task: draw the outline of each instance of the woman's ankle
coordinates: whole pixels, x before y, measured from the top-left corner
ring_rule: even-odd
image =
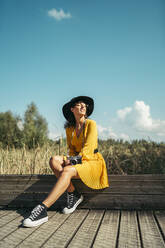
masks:
[[[74,192],[75,190],[75,188],[72,183],[71,183],[67,189],[67,192],[70,193]]]
[[[68,194],[69,193],[72,193],[76,190],[75,187],[71,187],[67,189]]]

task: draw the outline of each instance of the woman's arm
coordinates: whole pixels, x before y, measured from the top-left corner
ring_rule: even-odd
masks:
[[[97,147],[97,129],[96,122],[92,120],[90,120],[89,124],[88,122],[87,130],[85,135],[85,139],[83,147],[80,153],[79,153],[83,158],[84,159],[89,159],[89,155],[90,157],[94,154],[94,151]]]

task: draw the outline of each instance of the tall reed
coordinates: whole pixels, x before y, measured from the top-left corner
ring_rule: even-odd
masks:
[[[99,151],[103,156],[105,160],[109,173],[112,174],[165,174],[165,143],[158,143],[144,140],[128,142],[111,140],[103,141],[99,140]],[[18,149],[8,147],[5,149],[0,148],[0,174],[53,174],[49,166],[49,160],[52,155],[67,154],[66,143],[64,139],[62,143],[58,143],[46,144],[42,147],[38,147],[30,150],[25,147]]]
[[[24,147],[20,149],[10,148],[4,149],[0,148],[0,174],[50,174],[52,173],[49,167],[49,160],[51,156],[60,154],[59,153],[59,145],[55,143],[56,144],[49,146],[51,145],[46,144],[46,145],[42,147],[38,147],[34,149],[27,149],[24,145]],[[65,152],[65,147],[61,147],[61,152]]]

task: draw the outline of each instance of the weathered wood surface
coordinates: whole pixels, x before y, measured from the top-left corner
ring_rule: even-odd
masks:
[[[81,205],[82,208],[109,209],[132,209],[136,210],[147,209],[165,209],[165,175],[128,175],[124,176],[118,175],[109,175],[109,179],[110,187],[103,190],[93,190],[89,188],[85,185],[79,180],[72,180],[78,190],[85,196],[85,201]],[[19,207],[31,207],[44,199],[48,194],[55,183],[56,179],[54,175],[0,175],[0,206]],[[60,205],[65,199],[65,193],[56,203],[53,207],[54,209],[58,209]]]
[[[0,226],[0,248],[13,248],[17,247],[22,248],[36,248],[40,247],[59,248],[69,247],[84,248],[92,247],[97,248],[114,248],[118,247],[137,248],[165,248],[165,211],[130,211],[108,210],[98,210],[80,209],[69,215],[64,215],[54,211],[48,211],[49,221],[38,227],[30,228],[25,228],[21,226],[23,218],[27,216],[30,210],[25,209],[18,209],[16,210],[0,210],[1,225]]]
[[[160,230],[157,224],[152,212],[140,212],[139,215],[139,223],[141,227],[141,235],[144,248],[145,247],[165,247],[164,241],[162,236],[160,232]]]

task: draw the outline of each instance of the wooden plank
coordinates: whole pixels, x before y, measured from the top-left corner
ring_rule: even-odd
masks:
[[[121,214],[120,229],[119,233],[118,248],[124,248],[122,247],[133,248],[131,247],[137,248],[141,247],[140,237],[139,235],[138,224],[136,216],[136,212],[134,211],[122,211]]]
[[[147,190],[147,188],[151,189],[151,185],[153,189],[156,185],[156,187],[161,187],[165,186],[165,175],[146,175],[118,176],[114,175],[116,176],[109,176],[110,182],[110,187],[104,190],[106,192],[111,192],[113,189],[117,191],[119,187],[120,191],[122,188],[121,186],[124,186],[124,188],[128,188],[133,187],[142,189]],[[53,186],[56,181],[56,180],[55,176],[51,175],[26,176],[24,175],[6,175],[8,176],[2,175],[1,174],[0,179],[1,190],[4,189],[12,189],[13,186],[15,186],[15,189],[20,189],[31,188],[31,186],[36,187],[42,187],[42,185],[45,187],[49,187]],[[73,180],[73,183],[76,183],[77,187],[81,189],[83,192],[87,192],[87,190],[93,191],[84,185],[81,181],[82,180]],[[121,184],[122,181],[122,185]]]
[[[20,178],[20,180],[19,181],[15,180],[7,180],[4,182],[0,181],[1,188],[0,189],[1,191],[6,190],[15,190],[19,191],[28,190],[28,189],[33,190],[41,187],[43,192],[43,189],[48,188],[48,189],[52,187],[53,187],[57,180],[54,177],[54,181],[50,180],[52,181],[46,180],[48,181],[42,180],[33,180],[27,181]],[[13,187],[14,185],[14,189]],[[47,192],[46,190],[45,192]]]
[[[85,208],[96,208],[119,209],[165,209],[165,175],[129,175],[125,176],[117,175],[109,175],[110,183],[110,187],[106,189],[102,190],[93,190],[89,188],[85,185],[79,180],[73,180],[76,184],[77,189],[84,194],[86,200],[81,206]],[[55,175],[0,175],[0,206],[27,207],[31,207],[35,205],[44,199],[50,191],[56,180]],[[57,202],[54,206],[54,209],[58,209],[64,200],[63,196]]]
[[[162,234],[165,241],[165,211],[156,211],[155,214],[155,216],[158,222],[161,229]]]
[[[73,180],[73,183],[77,189],[77,190],[82,192],[83,193],[93,192],[97,193],[101,192],[113,194],[113,193],[117,194],[118,193],[123,193],[142,194],[148,193],[157,194],[164,194],[165,196],[165,177],[164,179],[154,180],[149,180],[146,178],[136,180],[133,176],[132,178],[128,178],[124,180],[116,180],[110,181],[110,187],[107,188],[102,190],[94,190],[89,188],[85,185],[79,180]]]
[[[2,181],[11,180],[16,181],[23,180],[28,181],[33,180],[37,181],[35,180],[52,180],[50,179],[54,180],[55,176],[53,175],[43,175],[35,174],[31,175],[29,174],[25,175],[11,174],[3,174],[5,175],[0,175],[0,180]]]
[[[150,180],[158,180],[163,179],[163,180],[165,179],[165,175],[163,174],[142,174],[126,175],[113,175],[109,174],[108,177],[110,180],[114,181],[118,180],[120,181],[131,180],[129,179],[134,180],[147,180],[145,179]]]
[[[0,240],[2,240],[6,237],[8,236],[13,232],[18,229],[21,222],[23,218],[21,217],[23,216],[19,216],[19,217],[6,224],[5,227],[4,225],[2,229],[1,227],[0,236]]]
[[[14,207],[27,207],[25,208],[33,207],[44,200],[47,196],[49,194],[45,193],[20,193],[22,194],[16,193],[12,193],[7,195],[5,194],[1,194],[0,199],[0,204],[1,206]],[[56,210],[60,208],[61,204],[65,203],[66,195],[62,195],[53,206],[53,209]]]
[[[61,248],[66,247],[69,242],[72,238],[72,237],[79,227],[86,217],[88,213],[88,210],[78,210],[71,214],[70,214],[68,219],[63,223],[63,225],[58,228],[58,230],[54,233],[53,234],[42,247],[47,248],[56,247]]]
[[[27,183],[32,181],[35,182],[40,181],[47,182],[51,182],[53,183],[56,179],[55,175],[18,175],[14,174],[8,175],[4,174],[6,175],[0,175],[0,182],[4,182],[11,181],[15,182],[20,183],[23,181]],[[110,182],[118,182],[123,181],[124,184],[124,181],[154,181],[165,180],[165,174],[145,174],[127,175],[110,175],[109,173],[108,178]],[[77,179],[75,179],[75,181],[80,181]]]
[[[1,216],[0,224],[0,228],[1,228],[7,224],[8,223],[15,219],[19,216],[19,212],[18,214],[17,211],[10,211],[7,215]]]
[[[154,248],[158,247],[160,248],[164,248],[165,246],[165,244],[162,237],[156,222],[154,218],[153,213],[150,211],[140,211],[142,212],[138,212],[138,215],[140,227],[142,240],[143,246],[145,248],[149,248],[147,247]]]
[[[0,240],[1,240],[10,235],[10,233],[11,233],[18,229],[22,223],[22,219],[24,218],[20,215],[24,215],[24,211],[22,210],[17,210],[17,213],[19,213],[19,216],[6,224],[1,228],[0,235]]]
[[[112,248],[116,247],[117,237],[118,232],[119,220],[120,212],[116,210],[111,210],[113,211],[106,211],[104,216],[100,227],[96,237],[95,241],[93,245],[93,248]]]
[[[135,212],[121,211],[121,219],[119,211],[114,211],[106,210],[104,215],[104,211],[92,210],[90,212],[87,210],[76,210],[72,215],[63,215],[52,211],[48,211],[49,221],[41,226],[33,228],[23,228],[19,226],[22,218],[30,213],[19,208],[17,212],[18,216],[15,215],[16,211],[6,211],[10,214],[6,214],[8,218],[3,226],[0,230],[0,247],[5,248],[12,248],[17,247],[21,248],[25,247],[29,248],[36,247],[66,247],[68,246],[72,248],[90,247],[98,248],[117,247],[138,247],[135,242],[137,233],[137,221]],[[165,211],[155,211],[156,221],[152,211],[142,211],[138,213],[138,221],[140,226],[143,248],[155,248],[159,247],[161,248],[165,247],[164,242],[157,223],[158,222],[161,229],[164,233],[165,215]],[[119,219],[120,221],[119,237],[118,233]],[[116,243],[117,236],[119,241]]]
[[[88,216],[87,216],[85,220],[82,224],[77,232],[67,247],[73,248],[77,248],[86,247],[84,248],[92,247],[92,244],[97,233],[97,229],[98,229],[103,216],[104,212],[103,210],[94,210],[90,211]]]
[[[157,194],[157,193],[161,194],[165,194],[165,175],[151,175],[148,176],[144,175],[135,175],[130,176],[110,176],[110,187],[103,190],[93,190],[89,188],[85,185],[79,180],[73,180],[73,183],[76,185],[77,189],[84,193],[92,192],[99,193],[103,191],[105,193],[124,193],[141,194],[148,193]],[[25,191],[30,192],[43,192],[48,193],[56,182],[55,176],[51,175],[30,176],[12,175],[10,176],[0,176],[0,193],[13,191],[16,192],[21,192]]]
[[[108,195],[103,193],[101,194],[83,194],[84,196],[84,200],[80,206],[78,207],[80,208],[105,209],[123,209],[128,210],[135,209],[139,210],[150,209],[150,210],[157,209],[165,209],[165,197],[162,195],[132,195],[128,194],[124,195],[125,194]],[[46,198],[47,194],[43,193],[30,193],[14,194],[15,193],[7,195],[5,194],[1,194],[0,203],[1,206],[16,207],[32,207],[42,201]],[[52,207],[52,209],[59,209],[61,204],[63,204],[66,198],[62,196]]]
[[[0,247],[5,248],[13,248],[22,243],[22,241],[26,239],[28,236],[30,239],[30,235],[38,229],[42,227],[42,225],[41,226],[37,227],[29,228],[22,228],[24,227],[17,228],[19,224],[19,222],[13,222],[10,224],[11,228],[16,229],[12,232],[10,232],[10,229],[8,235],[3,238],[0,242]],[[48,211],[48,217],[51,218],[55,213],[56,212]],[[48,223],[44,223],[46,224],[42,224],[45,225]],[[26,212],[25,216],[27,214]],[[6,228],[6,227],[7,226],[3,227]],[[33,247],[35,247],[34,245]]]
[[[126,195],[121,194],[107,195],[103,193],[99,195],[91,194],[84,194],[84,202],[82,202],[81,207],[82,208],[103,209],[103,208],[108,209],[116,209],[131,210],[135,210],[135,209],[139,210],[150,209],[150,210],[155,209],[165,209],[165,197],[161,195]]]
[[[108,177],[110,180],[111,181],[117,181],[115,180],[124,181],[129,179],[136,180],[154,180],[165,179],[165,175],[163,174],[145,174],[127,175],[119,175],[109,174]],[[48,175],[32,174],[34,175],[26,174],[22,175],[14,174],[3,174],[5,175],[0,175],[0,180],[4,180],[4,181],[9,179],[16,180],[22,179],[27,180],[50,180],[54,180],[55,177],[52,173],[52,175]]]
[[[13,211],[11,210],[12,211],[6,210],[0,210],[0,217],[1,217],[10,213],[11,212]]]
[[[121,193],[128,194],[161,194],[165,195],[165,181],[157,181],[156,183],[152,181],[138,182],[140,181],[121,182],[123,183],[119,182],[118,183],[114,182],[109,186],[111,187],[101,190],[94,190],[89,188],[81,182],[79,181],[78,181],[74,184],[78,191],[82,193],[94,193],[99,194],[103,192],[105,194],[116,194]],[[38,181],[37,183],[25,184],[17,184],[16,182],[12,182],[8,183],[7,182],[0,187],[0,193],[4,193],[5,192],[7,194],[11,192],[16,192],[20,193],[25,191],[26,192],[35,192],[37,193],[42,192],[46,193],[50,192],[50,191],[55,183],[47,182],[42,183],[42,181]],[[154,186],[153,188],[153,184],[155,184]]]
[[[32,248],[36,247],[34,248],[40,247],[46,243],[53,234],[54,236],[55,231],[64,223],[69,216],[67,215],[56,213],[53,217],[49,218],[49,221],[43,225],[34,232],[20,243],[17,247],[21,248],[23,247]]]

